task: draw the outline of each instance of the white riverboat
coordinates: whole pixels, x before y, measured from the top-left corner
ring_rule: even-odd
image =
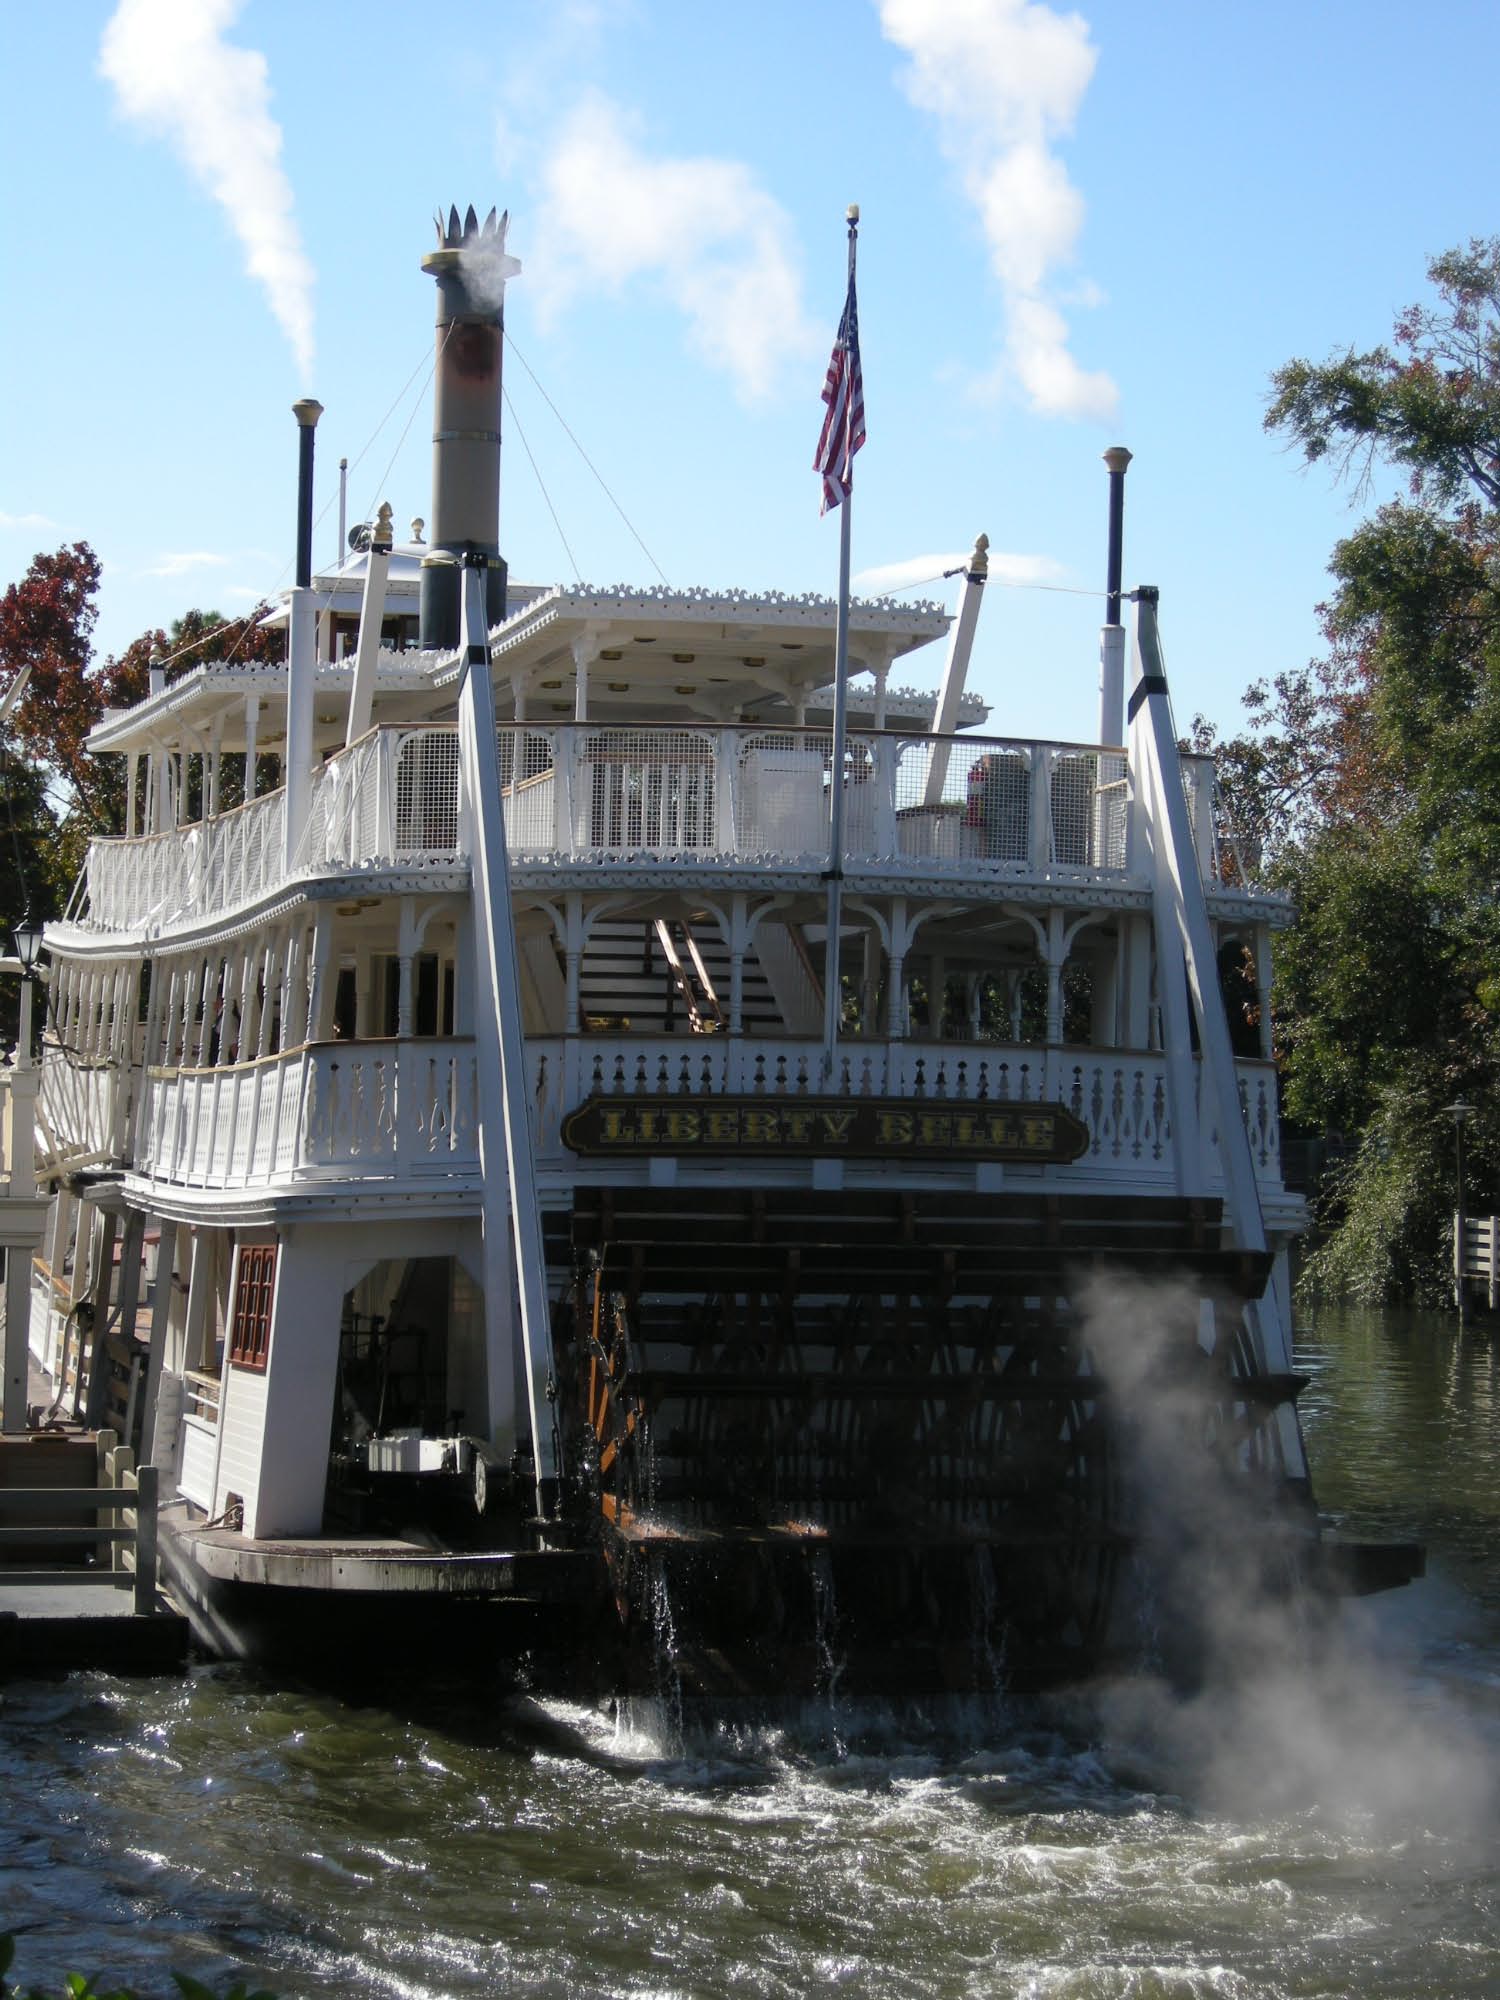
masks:
[[[504,222],[440,224],[434,492],[430,538],[392,547],[388,509],[335,570],[313,575],[306,536],[285,608],[288,663],[198,665],[97,725],[90,749],[126,761],[128,828],[93,844],[69,913],[51,926],[39,1159],[56,1196],[31,1325],[36,1359],[67,1381],[96,1420],[114,1377],[139,1449],[169,1488],[164,1546],[206,1641],[230,1652],[521,1659],[645,1674],[653,1601],[729,1685],[783,1684],[840,1649],[873,1686],[960,1684],[972,1668],[1032,1682],[1084,1670],[1106,1649],[1133,1533],[1106,1365],[1077,1302],[1099,1270],[1185,1279],[1195,1306],[1181,1372],[1212,1370],[1216,1435],[1255,1519],[1310,1544],[1315,1534],[1295,1413],[1285,1256],[1305,1209],[1283,1183],[1269,1021],[1270,933],[1291,917],[1220,824],[1211,762],[1177,753],[1148,593],[1140,593],[1130,686],[1117,580],[1101,642],[1099,743],[1017,740],[962,686],[985,574],[981,540],[957,612],[883,599],[851,606],[846,745],[834,768],[835,604],[741,591],[509,586],[497,545]],[[301,405],[306,492],[317,406]],[[833,792],[843,797],[841,854],[829,858]],[[1221,966],[1253,1003],[1225,1011]]]

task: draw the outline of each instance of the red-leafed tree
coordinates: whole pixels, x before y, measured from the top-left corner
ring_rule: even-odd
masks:
[[[98,696],[89,679],[100,565],[88,543],[81,542],[35,557],[21,581],[11,585],[0,599],[0,672],[8,689],[16,675],[30,669],[25,691],[10,718],[11,739],[72,789],[83,762],[83,742],[99,711]]]

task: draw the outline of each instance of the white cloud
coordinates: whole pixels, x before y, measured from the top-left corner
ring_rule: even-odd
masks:
[[[304,379],[310,374],[313,354],[313,271],[300,240],[291,188],[281,165],[282,131],[271,114],[267,62],[258,51],[230,45],[222,37],[240,10],[241,0],[121,0],[100,42],[100,66],[127,117],[170,140],[197,179],[225,209],[243,246],[249,273],[264,287],[274,313],[291,344]]]
[[[177,552],[164,554],[157,563],[143,570],[141,574],[154,577],[172,578],[211,568],[227,567],[232,560],[228,555],[206,552]]]
[[[980,218],[1005,303],[1004,357],[995,380],[1018,383],[1033,408],[1042,414],[1102,418],[1113,412],[1118,394],[1108,375],[1084,371],[1072,357],[1052,275],[1073,257],[1085,207],[1052,146],[1070,132],[1097,61],[1086,20],[1029,0],[877,0],[883,33],[912,59],[901,80],[911,101],[936,119],[941,147],[956,166]]]
[[[968,569],[972,550],[919,556],[862,570],[850,580],[856,589],[873,594],[897,592],[924,583],[940,582],[948,571]],[[994,581],[1011,585],[1041,584],[1058,580],[1065,574],[1064,566],[1051,556],[989,551],[989,577]]]
[[[57,531],[58,523],[39,513],[30,512],[22,513],[11,513],[0,509],[0,530],[34,530]]]
[[[542,167],[543,197],[528,267],[543,309],[556,309],[581,291],[620,292],[638,278],[655,284],[687,319],[692,343],[710,364],[728,373],[743,399],[767,395],[783,363],[816,351],[818,339],[805,320],[788,215],[739,161],[711,158],[653,158],[641,149],[621,108],[593,93],[570,118]]]

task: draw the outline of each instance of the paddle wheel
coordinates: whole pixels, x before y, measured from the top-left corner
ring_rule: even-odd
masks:
[[[1110,1383],[1089,1351],[1070,1297],[1090,1267],[1192,1271],[1204,1285],[1254,1293],[1264,1265],[1219,1247],[1216,1204],[1052,1198],[581,1190],[572,1216],[574,1338],[559,1342],[576,1492],[597,1518],[628,1648],[646,1674],[651,1624],[668,1592],[683,1675],[704,1688],[815,1686],[837,1659],[841,1684],[876,1690],[1052,1682],[1088,1670],[1104,1649],[1125,1531]],[[1212,1429],[1225,1448],[1264,1452],[1265,1415],[1289,1390],[1271,1382],[1214,1394]],[[1195,1348],[1184,1370],[1208,1366]]]

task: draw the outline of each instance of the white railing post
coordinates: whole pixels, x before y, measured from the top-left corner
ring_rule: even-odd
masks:
[[[899,848],[896,800],[896,783],[898,767],[898,739],[888,733],[874,737],[872,782],[874,786],[874,811],[871,831],[873,859],[886,860],[897,856]]]
[[[1034,743],[1029,746],[1030,781],[1028,841],[1028,866],[1039,873],[1051,865],[1051,827],[1050,784],[1052,765],[1052,752],[1046,744]]]
[[[736,855],[739,781],[738,748],[740,731],[721,727],[714,731],[715,845],[720,854],[726,857]]]
[[[560,856],[571,856],[575,849],[574,781],[576,761],[581,755],[583,728],[558,728],[553,731],[555,782],[555,849]]]

